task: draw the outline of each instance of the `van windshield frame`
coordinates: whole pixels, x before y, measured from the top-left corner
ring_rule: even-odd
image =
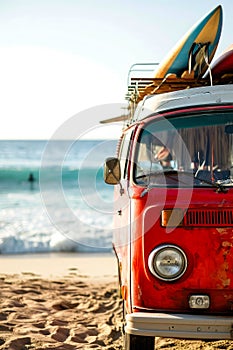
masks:
[[[228,110],[222,109],[211,111],[192,111],[189,113],[178,113],[168,118],[158,116],[144,125],[137,140],[137,145],[135,154],[133,178],[135,183],[142,186],[159,187],[191,187],[228,186],[233,186],[233,109]]]

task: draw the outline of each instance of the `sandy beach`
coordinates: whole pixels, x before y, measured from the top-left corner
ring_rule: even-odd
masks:
[[[28,255],[0,256],[1,271],[0,276],[1,285],[0,298],[0,349],[18,350],[41,349],[73,350],[78,349],[95,349],[122,350],[121,313],[121,301],[118,296],[117,286],[117,278],[115,257],[111,254],[47,254],[39,255]],[[230,341],[217,341],[213,342],[191,341],[156,338],[156,349],[208,349],[233,349]]]
[[[121,302],[118,297],[115,259],[112,254],[36,254],[32,255],[16,255],[0,256],[1,271],[0,276],[1,285],[0,298],[0,349],[22,350],[27,349],[65,349],[69,350],[76,349],[121,349]]]

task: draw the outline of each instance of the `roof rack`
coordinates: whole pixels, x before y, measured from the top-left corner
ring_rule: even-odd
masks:
[[[153,73],[158,63],[135,63],[130,67],[128,75],[127,82],[128,88],[125,97],[129,102],[131,109],[135,110],[136,106],[145,96],[149,95],[158,94],[198,87],[211,85],[211,80],[208,74],[205,78],[199,79],[194,79],[193,73],[189,73],[188,71],[183,71],[182,77],[178,77],[174,74],[167,74],[164,79],[157,78],[153,78]],[[228,74],[221,77],[213,78],[213,85],[226,84],[233,83],[233,74]],[[137,77],[132,75],[137,71]]]
[[[124,122],[124,125],[128,126],[135,122],[134,114],[138,103],[145,97],[147,96],[164,93],[198,87],[213,85],[220,85],[233,84],[233,73],[227,74],[211,79],[211,74],[201,79],[194,79],[194,76],[187,71],[184,71],[181,78],[176,76],[175,74],[167,74],[164,79],[153,78],[153,73],[158,63],[135,63],[130,67],[127,79],[128,89],[126,95],[126,100],[128,100],[128,113],[112,118],[107,119],[100,121],[101,123]],[[132,75],[137,72],[136,78]]]
[[[195,87],[210,85],[209,79],[202,79],[198,80],[182,78],[178,78],[173,76],[167,75],[164,79],[160,79],[156,78],[150,80],[142,78],[132,78],[131,83],[128,87],[128,90],[126,94],[126,100],[133,102],[137,104],[141,100],[147,95],[157,94],[175,91]]]
[[[150,79],[155,69],[159,64],[160,63],[151,62],[149,63],[136,63],[132,65],[131,66],[128,73],[127,80],[127,84],[129,87],[132,77],[133,79],[133,73],[137,72],[137,77],[140,78],[138,77],[145,78],[147,74]]]

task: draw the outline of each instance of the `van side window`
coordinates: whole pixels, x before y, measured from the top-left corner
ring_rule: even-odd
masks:
[[[133,132],[130,132],[123,136],[120,147],[119,158],[120,159],[122,179],[126,179],[127,178],[128,160],[129,162],[128,156],[129,158],[130,145]]]

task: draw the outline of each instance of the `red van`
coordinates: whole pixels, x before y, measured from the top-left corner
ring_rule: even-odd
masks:
[[[119,269],[120,289],[124,304],[125,324],[125,350],[154,350],[154,340],[155,336],[191,339],[233,339],[233,84],[214,86],[204,86],[166,93],[147,95],[140,101],[123,130],[117,150],[117,156],[108,158],[105,163],[105,182],[114,185],[114,234],[113,243],[117,258]]]

